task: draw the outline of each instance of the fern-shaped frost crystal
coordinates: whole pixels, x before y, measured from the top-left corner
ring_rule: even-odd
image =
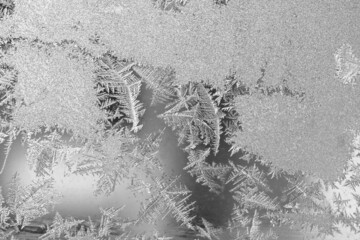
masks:
[[[175,97],[174,86],[174,71],[169,68],[165,69],[141,66],[134,66],[133,68],[135,73],[139,75],[146,84],[146,86],[150,88],[153,92],[152,98],[151,105],[154,105],[158,103],[166,103],[171,100]]]
[[[210,152],[210,147],[205,150],[190,150],[188,158],[189,161],[186,167],[184,167],[184,170],[187,170],[191,176],[196,176],[196,182],[200,183],[209,187],[211,192],[213,192],[217,194],[221,194],[226,181],[226,177],[231,169],[229,166],[225,166],[221,164],[216,164],[214,163],[210,164],[205,161],[208,156],[209,156]]]
[[[76,220],[73,218],[65,219],[57,212],[55,215],[53,222],[50,228],[44,235],[40,236],[40,238],[38,239],[44,240],[59,239],[64,237],[67,239],[71,239],[72,236],[75,228],[81,223],[84,221],[82,220]]]
[[[178,130],[179,140],[180,144],[186,141],[189,143],[187,149],[193,149],[200,144],[207,145],[211,145],[215,155],[218,151],[220,142],[221,128],[221,124],[220,126],[222,116],[218,108],[212,99],[211,95],[202,83],[195,84],[189,83],[187,86],[179,86],[177,99],[173,103],[169,104],[170,109],[160,115],[167,124]]]
[[[99,97],[105,100],[105,101],[101,103],[101,108],[105,109],[112,105],[118,103],[119,105],[117,110],[123,113],[124,119],[127,122],[132,124],[131,130],[135,132],[141,129],[142,125],[140,125],[140,116],[142,116],[144,112],[142,105],[137,99],[140,92],[141,84],[141,79],[136,77],[133,73],[131,69],[134,63],[127,63],[121,62],[114,58],[106,55],[103,59],[99,60],[100,67],[97,73],[98,78],[97,83],[101,86],[97,89]]]
[[[53,180],[49,178],[47,179],[42,179],[35,181],[30,185],[25,187],[20,184],[20,180],[17,174],[15,174],[10,183],[6,201],[12,214],[15,216],[15,220],[17,224],[25,226],[27,224],[32,220],[42,216],[48,213],[50,207],[54,206],[54,204],[57,204],[60,196],[53,187]]]
[[[137,222],[145,221],[153,223],[160,219],[164,219],[168,214],[172,213],[177,221],[186,226],[190,229],[194,229],[194,226],[192,224],[192,220],[196,217],[192,217],[190,214],[193,209],[194,202],[190,203],[191,204],[187,203],[190,196],[190,191],[180,185],[181,186],[176,185],[178,177],[167,183],[163,179],[156,178],[153,192],[149,202],[143,206],[139,216]]]

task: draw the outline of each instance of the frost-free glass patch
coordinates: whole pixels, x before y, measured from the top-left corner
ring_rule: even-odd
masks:
[[[349,83],[354,84],[357,76],[360,74],[360,61],[357,57],[356,58],[352,52],[352,47],[348,44],[343,44],[337,51],[334,55],[337,66],[336,67],[336,71],[335,76],[345,84]]]

